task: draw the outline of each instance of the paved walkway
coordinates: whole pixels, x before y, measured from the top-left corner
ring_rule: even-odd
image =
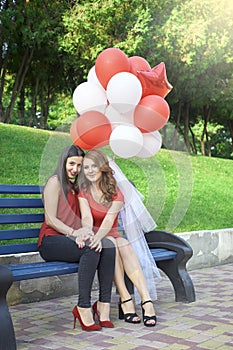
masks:
[[[76,302],[77,297],[61,298],[49,301],[14,306],[10,308],[13,316],[13,321],[15,328],[18,350],[71,350],[75,349],[96,350],[148,350],[152,349],[175,350],[203,350],[210,349],[227,350],[233,349],[233,264],[219,266],[190,272],[196,291],[196,302],[187,304],[174,302],[174,294],[169,281],[165,276],[158,287],[159,300],[156,304],[158,323],[156,327],[152,328],[145,327],[142,323],[138,325],[131,325],[117,318],[117,297],[114,289],[111,311],[111,318],[115,325],[115,329],[104,329],[98,332],[84,332],[79,325],[74,331],[73,326],[73,320],[71,311]],[[97,293],[93,292],[93,302]]]

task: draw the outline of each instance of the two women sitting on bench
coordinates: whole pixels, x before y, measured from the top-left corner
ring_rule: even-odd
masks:
[[[41,228],[38,243],[40,254],[45,261],[79,262],[78,295],[78,304],[73,308],[74,322],[75,327],[77,317],[83,330],[99,330],[103,327],[115,327],[110,320],[110,303],[113,278],[120,295],[121,301],[119,305],[121,318],[130,323],[137,323],[141,321],[135,311],[135,307],[124,282],[124,271],[140,293],[144,326],[153,327],[157,323],[152,301],[157,297],[152,297],[148,290],[146,281],[138,259],[130,243],[119,234],[117,226],[119,211],[124,207],[125,199],[123,193],[117,185],[112,169],[107,158],[102,152],[94,150],[85,153],[78,147],[73,145],[64,149],[60,156],[56,170],[48,180],[45,186],[43,194],[45,216],[45,220]],[[99,300],[91,306],[91,290],[96,270],[99,278]],[[150,266],[150,270],[156,270],[155,280],[160,278],[155,266]],[[97,317],[98,324],[94,322],[93,315]],[[151,283],[155,291],[154,279]],[[154,259],[150,259],[154,264]]]

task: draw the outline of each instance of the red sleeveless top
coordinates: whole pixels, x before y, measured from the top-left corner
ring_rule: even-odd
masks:
[[[85,191],[81,189],[78,195],[78,197],[84,198],[88,201],[92,215],[93,219],[93,229],[94,233],[96,233],[101,225],[108,211],[109,207],[100,203],[96,202],[92,195],[89,187],[85,193]],[[111,229],[106,236],[111,236],[115,238],[121,237],[121,236],[118,230],[118,214],[114,221],[113,225]],[[124,197],[121,191],[118,189],[113,201],[124,201]]]
[[[73,228],[74,229],[78,229],[81,227],[80,212],[78,198],[78,194],[76,193],[72,193],[70,189],[68,192],[67,198],[65,198],[62,192],[60,194],[58,204],[57,214],[57,218],[60,220],[68,226]],[[40,246],[43,238],[45,236],[50,236],[63,235],[50,226],[47,225],[45,221],[44,221],[41,227],[39,236],[38,241],[38,246]]]

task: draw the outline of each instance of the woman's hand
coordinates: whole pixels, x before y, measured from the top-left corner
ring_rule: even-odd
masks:
[[[95,249],[96,252],[101,252],[102,250],[102,244],[101,239],[97,236],[99,235],[92,235],[94,236],[90,237],[90,243],[89,245],[90,249]]]
[[[85,228],[85,227],[74,231],[73,234],[74,237],[76,237],[76,244],[77,244],[79,248],[83,248],[85,246],[85,242],[91,238],[94,234],[92,230],[89,228]]]

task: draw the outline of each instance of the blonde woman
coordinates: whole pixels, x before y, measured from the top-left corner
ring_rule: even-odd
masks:
[[[124,271],[136,287],[140,295],[144,326],[151,327],[156,325],[156,317],[153,305],[139,261],[133,249],[128,241],[119,234],[118,229],[118,214],[124,204],[124,196],[117,186],[116,180],[113,175],[113,171],[106,156],[101,152],[97,150],[92,150],[85,154],[80,175],[80,191],[78,195],[81,215],[82,226],[92,230],[95,234],[91,239],[90,247],[95,249],[105,237],[114,242],[116,246],[116,258],[114,280],[120,295],[121,301],[119,305],[120,313],[120,318],[124,318],[125,322],[134,323],[140,323],[141,321],[135,311],[135,307],[132,299],[126,287],[124,279]],[[101,308],[98,302],[93,305],[94,314],[98,317]]]

